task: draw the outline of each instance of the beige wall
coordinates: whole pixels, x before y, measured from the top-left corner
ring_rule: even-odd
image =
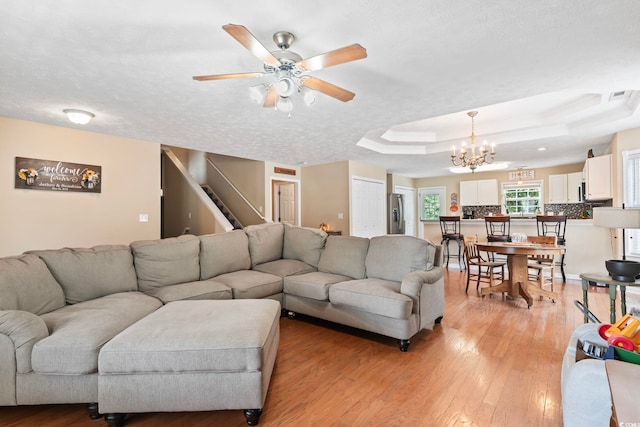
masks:
[[[135,240],[160,238],[160,144],[111,136],[84,131],[4,118],[0,117],[0,167],[3,172],[0,177],[0,256],[15,255],[26,250],[67,247],[87,247],[104,244],[127,244]],[[15,157],[23,157],[98,165],[102,167],[102,193],[66,193],[14,189]],[[139,223],[139,216],[142,212],[149,215],[149,222]]]
[[[458,193],[458,201],[460,196],[460,181],[488,179],[497,179],[499,187],[503,182],[515,182],[509,179],[509,171],[494,171],[492,172],[483,172],[471,174],[462,174],[451,176],[428,178],[416,178],[414,181],[416,188],[433,187],[437,187],[446,186],[446,196],[447,210],[446,214],[460,214],[460,211],[454,213],[449,210],[451,193]],[[543,180],[544,184],[544,195],[545,203],[548,203],[548,175],[561,174],[576,172],[581,172],[584,166],[584,162],[575,164],[565,165],[547,168],[534,168],[534,180]]]
[[[343,231],[344,236],[349,234],[349,162],[345,161],[312,166],[306,166],[302,168],[302,226],[317,228],[323,222],[329,225],[330,229]],[[343,219],[338,219],[338,213],[343,213]]]
[[[612,167],[614,178],[615,178],[613,188],[614,195],[613,206],[621,206],[624,201],[623,172],[623,164],[622,153],[625,151],[640,149],[640,128],[620,132],[617,134],[612,143],[610,152],[613,154],[612,159]]]

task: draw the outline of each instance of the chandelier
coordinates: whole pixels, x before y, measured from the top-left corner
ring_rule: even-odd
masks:
[[[474,119],[477,114],[477,111],[471,111],[466,114],[471,117],[472,125],[472,129],[470,139],[470,145],[469,150],[467,150],[466,143],[462,142],[459,156],[456,155],[456,149],[455,144],[452,148],[451,160],[454,166],[470,167],[472,173],[474,173],[476,168],[484,164],[492,164],[495,158],[495,143],[491,143],[491,152],[488,151],[488,143],[484,140],[481,146],[479,153],[476,153],[476,146],[474,128]],[[490,154],[490,159],[487,160],[487,154]]]

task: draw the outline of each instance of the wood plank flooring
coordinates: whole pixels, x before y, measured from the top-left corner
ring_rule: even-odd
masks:
[[[281,319],[281,341],[275,369],[260,426],[501,426],[562,426],[560,370],[564,350],[573,329],[583,323],[583,317],[572,301],[582,299],[579,282],[555,285],[560,297],[557,302],[535,300],[532,308],[528,310],[524,300],[504,300],[498,295],[481,298],[473,291],[465,295],[465,273],[445,271],[446,293],[446,309],[443,322],[432,331],[423,331],[413,338],[408,353],[399,352],[395,340],[308,318]],[[91,421],[85,413],[85,405],[44,405],[0,408],[0,427],[23,426],[107,426],[103,420]],[[246,426],[241,410],[216,412],[131,414],[126,419],[126,427],[176,426]],[[590,309],[602,320],[608,320],[608,289],[592,287],[589,292]]]

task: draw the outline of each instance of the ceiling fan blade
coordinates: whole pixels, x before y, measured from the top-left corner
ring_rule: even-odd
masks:
[[[197,76],[193,76],[193,79],[198,81],[219,80],[239,78],[261,77],[265,75],[265,73],[257,72],[253,72],[249,73],[243,73],[225,74],[211,75]]]
[[[354,44],[348,46],[305,59],[299,62],[298,65],[306,71],[313,71],[329,67],[356,60],[362,59],[367,57],[366,49],[358,44]]]
[[[276,58],[242,25],[228,24],[222,27],[223,29],[259,59],[263,62],[276,67],[280,66],[281,62]]]
[[[271,85],[266,95],[263,107],[275,107],[278,99],[279,95],[276,89],[275,85]]]
[[[344,102],[347,102],[353,99],[356,93],[354,93],[342,88],[322,80],[312,77],[306,77],[303,81],[303,85],[312,89],[313,89]]]

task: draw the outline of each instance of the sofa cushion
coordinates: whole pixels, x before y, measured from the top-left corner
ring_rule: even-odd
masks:
[[[346,236],[329,236],[326,241],[325,248],[321,255],[318,267],[319,271],[342,275],[357,279],[365,278],[365,261],[369,244],[369,239],[360,237]]]
[[[431,270],[434,264],[435,246],[429,241],[410,236],[400,235],[385,235],[371,238],[368,252],[366,258],[366,276],[394,281],[401,282],[405,275],[413,271],[424,271]]]
[[[251,269],[256,265],[282,258],[282,254],[284,238],[284,226],[280,223],[265,223],[267,224],[251,225],[244,229],[249,241],[249,249],[251,260]]]
[[[345,276],[323,272],[314,272],[310,273],[286,277],[285,276],[283,285],[285,294],[294,295],[312,299],[325,301],[329,299],[329,289],[332,284],[350,280],[350,278]]]
[[[230,288],[222,283],[210,279],[161,287],[147,293],[159,299],[164,303],[181,300],[200,300],[204,299],[208,300],[213,299],[213,300],[232,299],[232,292]]]
[[[138,289],[132,254],[130,248],[124,245],[104,245],[91,248],[66,248],[54,250],[31,251],[44,261],[63,289],[67,303],[72,304],[119,292],[134,291]]]
[[[232,289],[234,299],[258,299],[281,293],[283,289],[283,284],[282,277],[252,270],[244,270],[216,276],[213,280],[223,283]]]
[[[302,261],[290,259],[281,259],[257,265],[253,269],[253,270],[276,275],[283,277],[317,271],[316,268]]]
[[[247,234],[242,230],[236,230],[230,232],[200,236],[200,279],[208,279],[218,275],[234,271],[250,269],[251,263]]]
[[[161,307],[162,303],[156,298],[137,292],[124,292],[110,295],[68,306],[42,316],[51,334],[34,345],[32,353],[32,367],[35,372],[43,374],[88,374],[97,372],[99,351],[105,343],[132,324]]]
[[[139,289],[144,292],[149,292],[159,287],[197,281],[200,277],[199,255],[200,249],[200,240],[194,235],[182,235],[178,237],[155,240],[148,240],[132,242],[130,246],[133,252],[135,266]]]
[[[65,305],[65,298],[63,290],[43,261],[37,256],[33,254],[24,254],[19,256],[0,258],[0,310],[22,310],[37,314],[43,314],[60,308]]]
[[[367,312],[376,314],[387,317],[399,319],[408,319],[412,310],[412,302],[411,298],[400,293],[400,283],[392,281],[373,278],[336,283],[329,288],[329,299],[332,304],[349,306]]]
[[[302,261],[317,268],[317,266],[328,235],[323,231],[319,229],[293,226],[284,224],[284,238],[282,258]]]

